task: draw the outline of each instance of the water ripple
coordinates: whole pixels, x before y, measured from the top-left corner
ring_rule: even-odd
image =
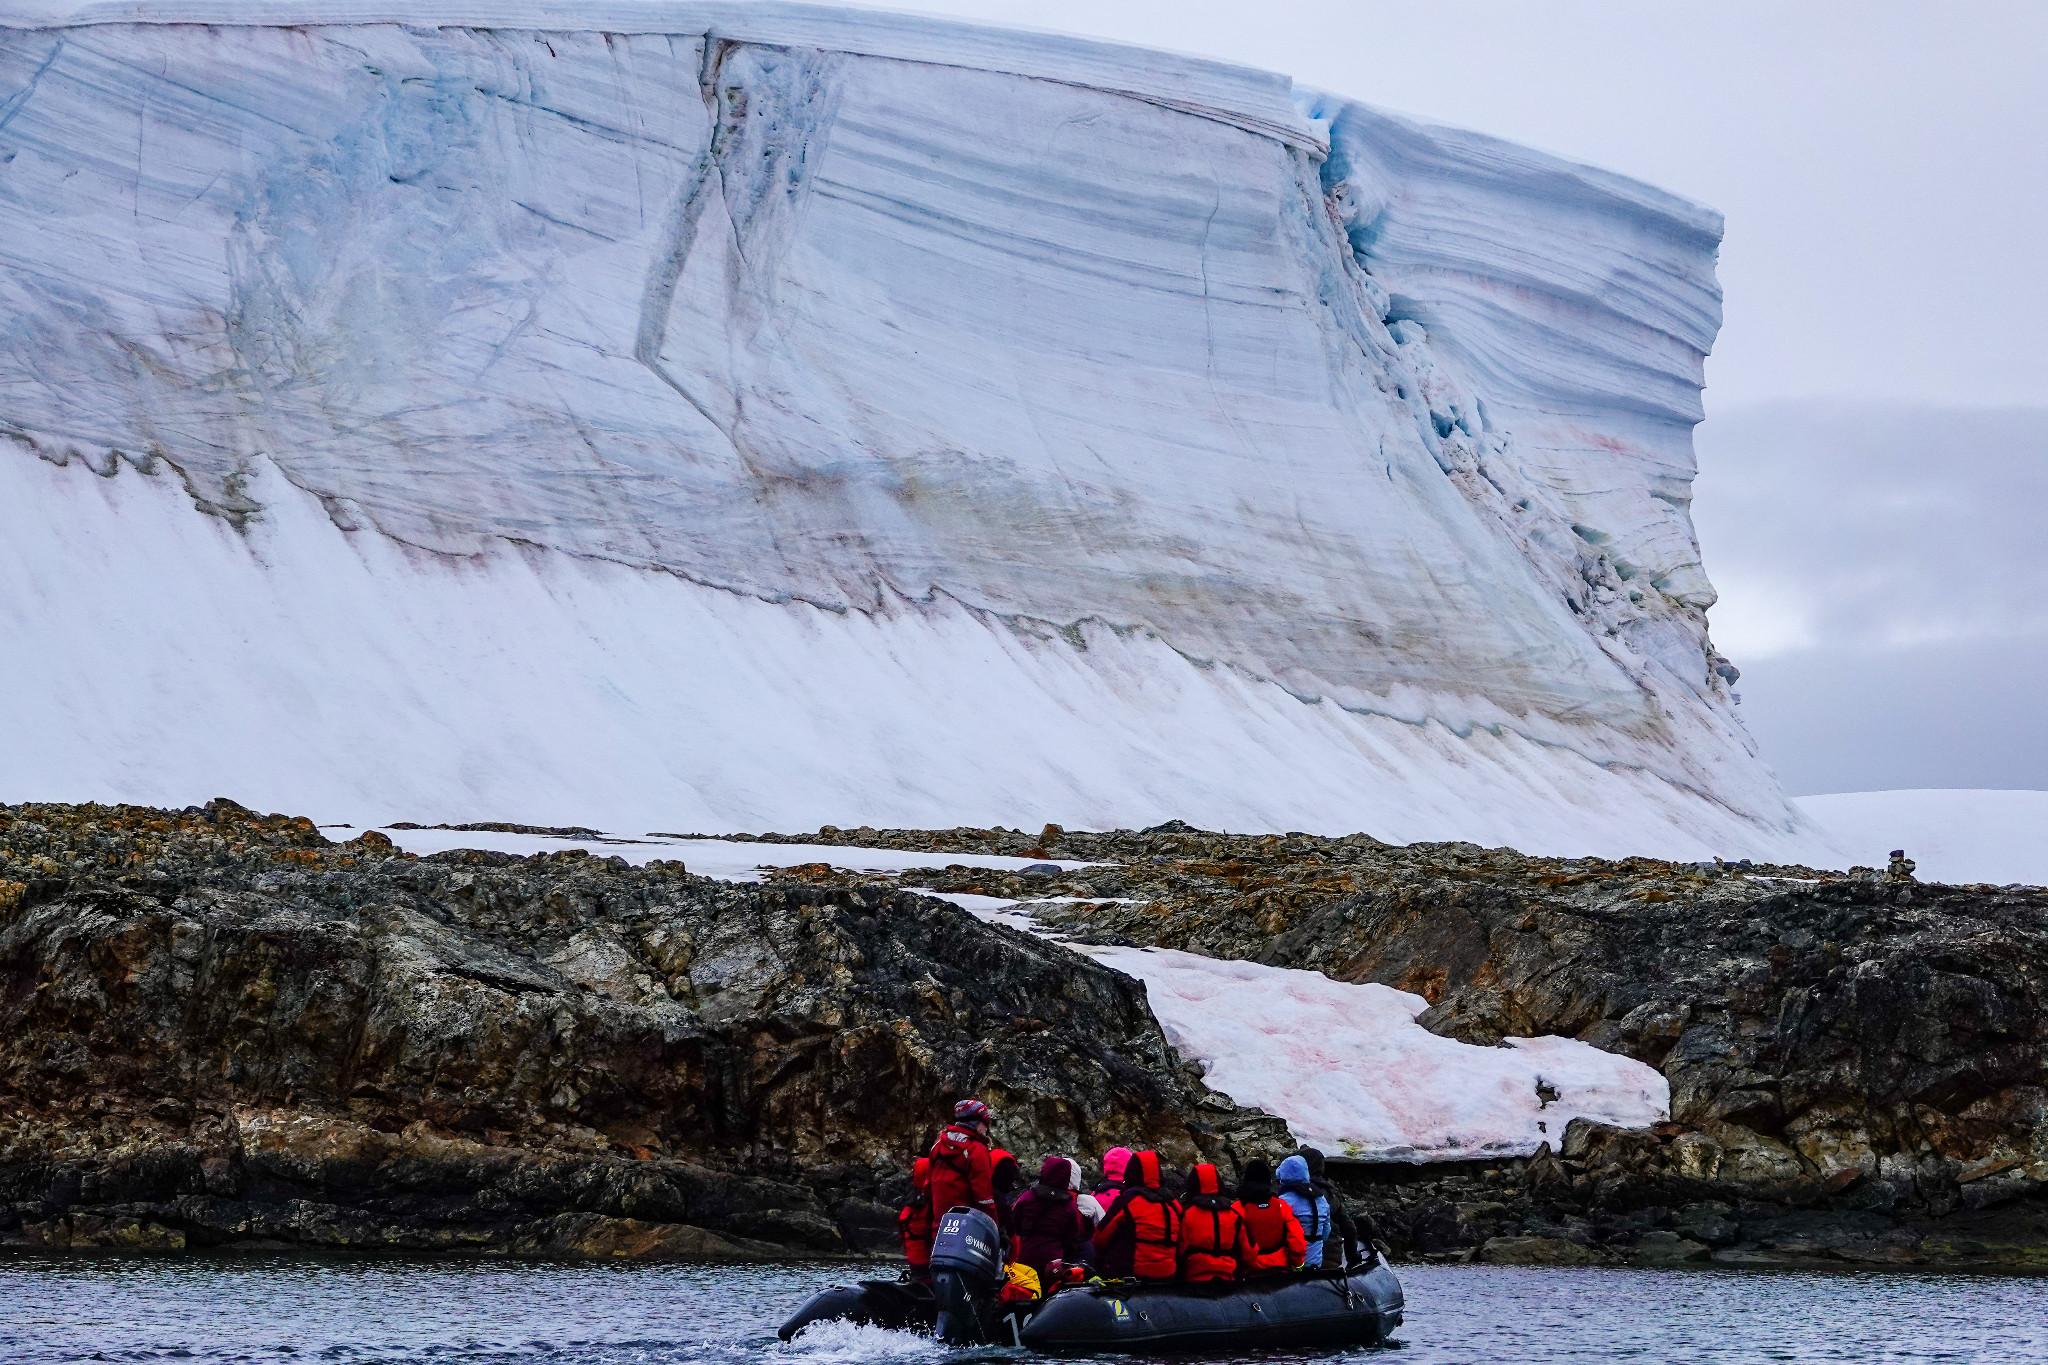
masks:
[[[837,1324],[821,1325],[787,1346],[774,1339],[773,1328],[813,1290],[849,1276],[844,1266],[739,1267],[491,1264],[373,1260],[19,1259],[0,1260],[0,1363],[195,1361],[197,1365],[276,1365],[299,1357],[355,1365],[1004,1365],[1029,1356],[1013,1349],[952,1352],[916,1335]],[[1424,1267],[1404,1267],[1410,1321],[1379,1365],[1607,1365],[1611,1362],[1830,1365],[2001,1365],[2048,1360],[2048,1281],[1931,1274]],[[1266,1353],[1248,1359],[1279,1365],[1328,1357]]]

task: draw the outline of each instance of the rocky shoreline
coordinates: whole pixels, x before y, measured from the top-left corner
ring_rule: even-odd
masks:
[[[923,888],[1017,899],[1041,925],[1078,942],[1182,949],[1413,990],[1431,1002],[1421,1021],[1434,1032],[1477,1044],[1544,1034],[1572,1036],[1660,1068],[1672,1086],[1672,1122],[1646,1134],[1573,1122],[1555,1150],[1525,1160],[1450,1167],[1339,1167],[1347,1193],[1401,1255],[1549,1263],[1900,1265],[2048,1270],[2048,890],[2024,887],[1922,885],[1900,870],[1535,858],[1466,844],[1385,845],[1369,837],[1229,836],[1172,825],[1145,832],[823,830],[800,841],[1096,861],[1080,871],[995,874],[967,867],[911,874]],[[904,880],[853,876],[821,866],[798,871],[831,884],[893,885]]]
[[[19,805],[0,817],[0,1242],[17,1247],[466,1251],[508,1255],[756,1257],[889,1251],[908,1162],[950,1100],[971,1093],[995,1099],[1017,1146],[1086,1151],[1137,1138],[1180,1160],[1278,1148],[1285,1128],[1209,1093],[1167,1045],[1136,983],[1027,935],[983,924],[946,903],[893,891],[803,884],[737,885],[580,853],[403,855],[377,834],[334,845],[303,819],[264,817],[221,800],[196,811]]]
[[[1174,826],[1138,833],[832,830],[763,840],[1082,859],[1095,866],[1007,873],[958,866],[890,879],[808,865],[744,886],[580,853],[404,855],[376,834],[330,843],[310,823],[217,801],[202,809],[27,805],[0,809],[0,1245],[47,1250],[382,1250],[515,1256],[750,1258],[888,1253],[906,1165],[943,1103],[973,1093],[998,1105],[1000,1142],[1026,1153],[1146,1143],[1177,1163],[1201,1154],[1229,1165],[1286,1149],[1284,1125],[1211,1091],[1166,1042],[1137,982],[1041,938],[982,922],[907,885],[1031,901],[1040,920],[1078,939],[1187,948],[1418,990],[1432,1030],[1481,1044],[1518,1034],[1568,1033],[1661,1067],[1673,1086],[1673,1122],[1649,1133],[1572,1123],[1556,1153],[1460,1167],[1333,1167],[1348,1199],[1400,1256],[1550,1264],[1835,1264],[2048,1269],[2048,894],[2029,888],[1927,887],[1880,873],[1541,859],[1461,844],[1387,847],[1367,837],[1219,836]]]

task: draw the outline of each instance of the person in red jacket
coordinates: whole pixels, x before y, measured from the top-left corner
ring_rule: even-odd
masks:
[[[1241,1266],[1252,1258],[1252,1250],[1248,1242],[1243,1217],[1229,1194],[1223,1192],[1217,1170],[1213,1164],[1199,1164],[1191,1170],[1183,1199],[1178,1245],[1182,1277],[1191,1282],[1230,1280],[1239,1276]]]
[[[992,1162],[988,1141],[991,1112],[986,1104],[969,1098],[954,1105],[953,1120],[941,1132],[930,1152],[930,1205],[936,1219],[957,1206],[979,1210],[1003,1226],[1004,1212],[995,1199],[992,1183]]]
[[[1304,1230],[1291,1208],[1273,1194],[1271,1165],[1257,1158],[1247,1165],[1240,1183],[1236,1207],[1243,1221],[1249,1256],[1243,1266],[1247,1277],[1278,1273],[1301,1267],[1307,1246]]]
[[[935,1217],[932,1210],[930,1194],[930,1162],[928,1158],[919,1158],[914,1163],[911,1201],[899,1212],[898,1227],[905,1255],[913,1271],[919,1273],[929,1270]]]
[[[1135,1152],[1125,1172],[1123,1192],[1093,1239],[1105,1277],[1161,1281],[1176,1277],[1180,1226],[1180,1205],[1161,1190],[1159,1159],[1155,1151]]]

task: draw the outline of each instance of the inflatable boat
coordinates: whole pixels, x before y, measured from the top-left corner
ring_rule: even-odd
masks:
[[[1378,1345],[1404,1320],[1402,1286],[1377,1249],[1365,1263],[1342,1270],[1308,1270],[1247,1281],[1154,1284],[1131,1281],[1097,1281],[1060,1289],[1045,1299],[1006,1302],[995,1295],[1001,1282],[1000,1241],[993,1222],[978,1212],[956,1209],[943,1217],[934,1245],[931,1281],[868,1281],[825,1289],[804,1304],[778,1331],[785,1342],[816,1322],[836,1320],[931,1333],[948,1344],[1020,1346],[1053,1355],[1154,1351],[1231,1352],[1267,1348],[1300,1348]]]

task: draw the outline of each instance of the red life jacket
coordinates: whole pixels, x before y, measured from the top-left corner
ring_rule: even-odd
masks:
[[[1177,1272],[1181,1209],[1177,1203],[1160,1190],[1158,1154],[1148,1151],[1135,1154],[1127,1171],[1125,1191],[1095,1237],[1096,1247],[1103,1253],[1104,1269],[1112,1275],[1152,1280],[1171,1280]]]
[[[898,1227],[906,1258],[914,1269],[929,1267],[932,1251],[932,1238],[935,1221],[930,1199],[930,1162],[928,1158],[919,1158],[913,1165],[913,1197],[899,1213]]]
[[[973,1129],[962,1125],[947,1125],[930,1151],[930,1201],[934,1214],[941,1216],[955,1206],[977,1209],[1002,1223],[1002,1216],[992,1190],[992,1164],[989,1149]]]
[[[1227,1195],[1223,1194],[1215,1167],[1209,1163],[1195,1166],[1193,1190],[1182,1210],[1179,1243],[1183,1277],[1190,1282],[1234,1279],[1239,1274],[1241,1258],[1248,1252],[1242,1215]]]
[[[1249,1274],[1276,1273],[1301,1266],[1306,1249],[1306,1238],[1297,1217],[1287,1205],[1276,1197],[1255,1204],[1239,1200],[1236,1206],[1243,1220],[1250,1257],[1246,1269]]]

